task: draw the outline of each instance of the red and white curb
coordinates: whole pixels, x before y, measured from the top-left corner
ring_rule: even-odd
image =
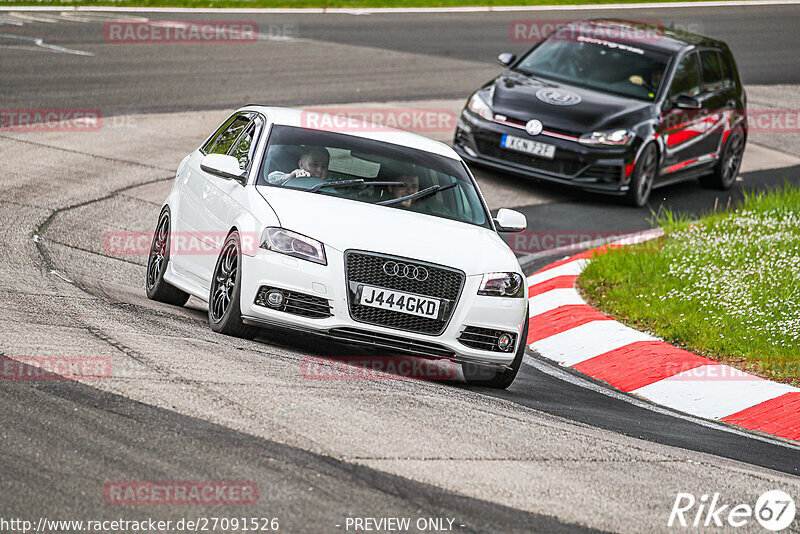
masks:
[[[621,391],[682,412],[794,440],[800,440],[800,389],[760,378],[675,347],[651,335],[637,331],[609,318],[586,303],[575,288],[575,281],[598,249],[593,249],[556,262],[528,277],[530,312],[528,345],[544,357],[608,384]],[[608,247],[619,247],[659,237],[663,232],[655,230],[611,243]]]

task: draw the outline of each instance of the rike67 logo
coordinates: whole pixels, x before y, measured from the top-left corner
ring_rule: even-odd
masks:
[[[770,490],[759,496],[754,506],[744,503],[732,505],[723,503],[718,492],[712,495],[704,494],[698,499],[691,493],[678,493],[668,520],[667,527],[689,528],[708,527],[738,528],[748,525],[753,518],[765,529],[776,532],[789,528],[794,522],[796,510],[793,498],[782,490]]]

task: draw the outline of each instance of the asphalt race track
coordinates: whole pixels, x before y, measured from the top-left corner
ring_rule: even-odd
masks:
[[[638,10],[486,13],[345,15],[251,14],[225,15],[229,19],[256,22],[266,40],[242,45],[106,44],[102,24],[67,20],[49,23],[28,21],[22,26],[0,25],[3,71],[19,74],[3,79],[0,95],[5,106],[102,108],[104,115],[208,109],[231,109],[248,102],[292,105],[444,98],[461,98],[499,71],[493,59],[502,51],[521,53],[531,45],[509,40],[509,24],[516,19],[545,22],[597,17],[636,18],[722,38],[732,47],[745,85],[800,84],[795,54],[800,45],[800,37],[796,31],[797,6],[780,5],[755,7],[647,9]],[[146,14],[151,20],[220,20],[220,14]],[[37,38],[70,51],[33,54],[17,48],[34,46],[22,38]],[[326,44],[323,48],[308,46],[310,42]]]
[[[765,490],[778,489],[800,496],[800,446],[677,414],[619,394],[529,354],[513,386],[504,392],[468,387],[462,381],[370,380],[309,380],[301,370],[306,358],[371,353],[268,331],[253,342],[216,335],[207,327],[204,303],[193,298],[181,309],[147,301],[143,288],[145,256],[109,253],[108,232],[151,231],[179,161],[236,107],[250,101],[289,106],[393,102],[395,106],[423,105],[457,110],[470,91],[499,71],[492,59],[501,51],[521,52],[527,46],[509,41],[507,24],[514,19],[575,19],[575,12],[318,15],[135,14],[154,20],[247,18],[274,35],[251,44],[112,44],[104,42],[102,18],[82,20],[0,12],[1,108],[85,108],[101,110],[105,126],[96,132],[0,132],[0,216],[3,232],[0,254],[0,357],[97,356],[112,358],[113,376],[99,381],[0,381],[0,516],[30,519],[195,518],[215,515],[277,517],[285,532],[343,532],[347,517],[453,517],[456,532],[664,532],[676,493],[721,493],[726,503],[751,503]],[[650,228],[653,213],[665,206],[693,216],[737,200],[744,192],[800,180],[800,144],[795,133],[753,135],[737,185],[727,194],[705,190],[692,183],[656,190],[649,210],[636,210],[605,200],[473,168],[491,208],[516,207],[527,215],[530,229],[569,238],[605,236]],[[738,60],[752,107],[797,108],[800,101],[798,61],[800,6],[658,9],[580,12],[580,18],[607,16],[663,21],[727,40]],[[114,481],[248,480],[259,486],[259,504],[242,507],[117,507],[104,502],[103,487]],[[528,273],[564,256],[525,243],[515,246]],[[431,135],[447,141],[449,131]]]

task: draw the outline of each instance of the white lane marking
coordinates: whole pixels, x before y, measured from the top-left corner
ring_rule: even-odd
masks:
[[[654,402],[685,412],[691,413],[705,418],[718,419],[738,412],[797,389],[790,386],[762,379],[724,365],[705,365],[673,376],[648,385],[631,392]]]
[[[559,276],[572,275],[579,275],[588,263],[590,261],[586,259],[578,259],[533,275],[528,277],[528,283],[529,287]]]
[[[427,8],[194,8],[74,6],[70,10],[90,12],[135,12],[192,13],[291,14],[322,14],[326,13],[360,15],[388,13],[456,13],[489,12],[562,11],[660,9],[745,6],[750,7],[793,5],[800,5],[800,0],[717,0],[715,1],[697,1],[612,4],[537,5],[531,6],[476,6]],[[8,7],[2,6],[0,11],[63,11],[66,7],[34,6],[24,6]]]
[[[529,345],[545,357],[566,366],[572,366],[610,351],[624,347],[632,343],[642,341],[659,341],[656,337],[637,331],[612,320],[599,320],[584,324],[535,342]]]
[[[190,26],[190,23],[185,21],[156,20],[148,22],[150,26],[162,27],[177,28],[186,28]]]
[[[27,22],[55,23],[58,22],[59,15],[55,14],[44,13],[38,14],[29,14],[17,12],[13,12],[9,14],[10,16],[21,20]]]
[[[32,43],[36,45],[36,47],[49,51],[68,54],[86,56],[94,56],[94,53],[71,49],[46,43],[40,38],[0,33],[0,38],[14,39]],[[17,46],[11,45],[0,45],[0,48],[18,48]],[[32,50],[37,48],[31,47]]]
[[[679,413],[652,403],[600,385],[587,379],[568,372],[554,365],[525,354],[523,362],[536,370],[562,381],[644,409],[652,412],[690,422],[709,429],[721,431],[794,450],[800,451],[800,446],[770,437],[748,432],[726,424],[699,418],[688,414]]]
[[[114,21],[127,22],[146,22],[150,19],[146,17],[131,15],[108,13],[93,13],[91,12],[85,13],[73,11],[63,11],[58,15],[62,19],[68,21],[91,23],[96,22],[110,22]]]
[[[0,25],[6,25],[23,26],[24,22],[12,18],[0,17]]]
[[[578,292],[570,288],[557,288],[529,298],[529,317],[533,317],[567,305],[586,305]]]

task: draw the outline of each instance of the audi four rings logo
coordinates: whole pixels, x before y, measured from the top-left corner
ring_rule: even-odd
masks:
[[[396,276],[412,280],[423,281],[427,280],[429,274],[426,268],[419,266],[410,265],[392,261],[384,263],[383,269],[386,274],[390,276]]]

